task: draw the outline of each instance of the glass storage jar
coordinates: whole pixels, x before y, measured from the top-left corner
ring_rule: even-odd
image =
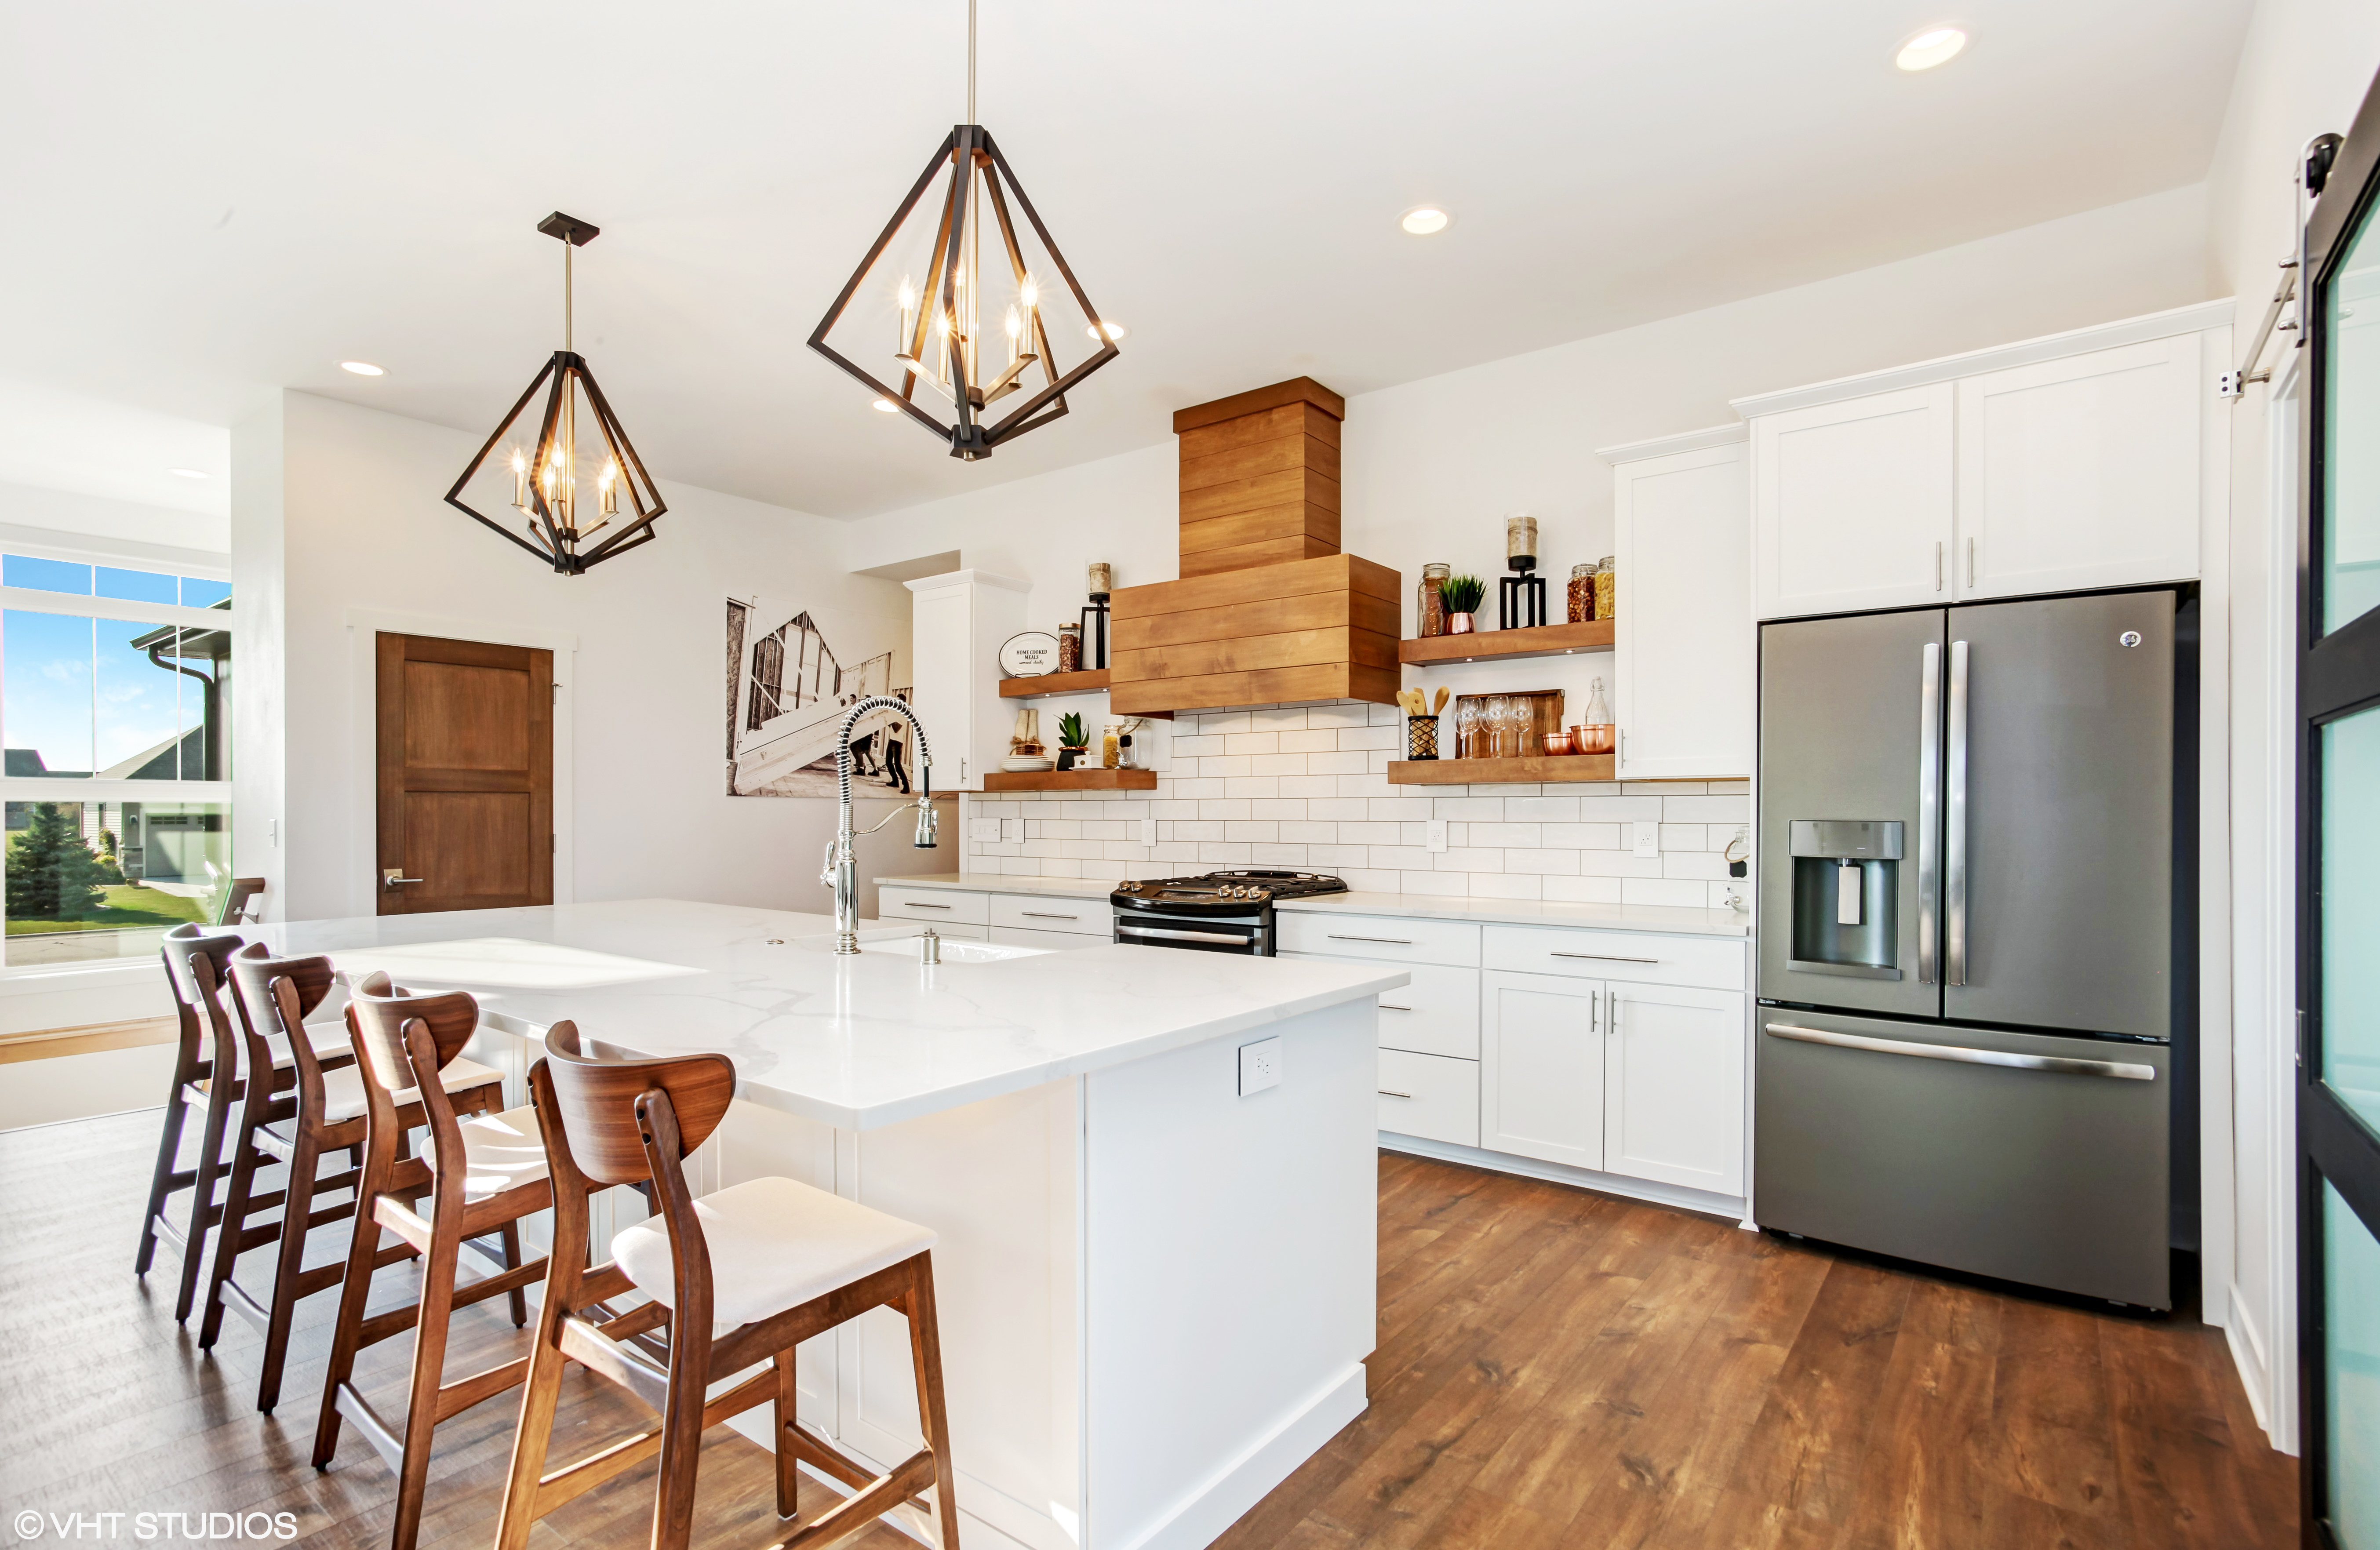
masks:
[[[1616,619],[1616,574],[1613,556],[1605,556],[1597,565],[1595,576],[1596,619]]]
[[[1415,599],[1415,631],[1418,637],[1434,637],[1446,634],[1446,612],[1441,585],[1451,575],[1450,563],[1429,563],[1424,564]]]
[[[1567,623],[1573,624],[1588,623],[1596,618],[1596,566],[1590,563],[1573,565],[1567,589]]]
[[[1081,628],[1079,623],[1062,624],[1059,628],[1058,672],[1074,672],[1081,671]]]

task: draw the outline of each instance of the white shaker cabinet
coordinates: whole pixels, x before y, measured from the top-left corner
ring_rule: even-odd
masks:
[[[1750,603],[1750,491],[1743,427],[1737,425],[1601,451],[1614,469],[1615,560],[1620,583],[1615,631],[1613,713],[1620,734],[1617,774],[1621,780],[1747,778],[1753,764],[1755,643]]]
[[[1605,1117],[1604,985],[1599,981],[1492,972],[1482,974],[1480,1147],[1593,1170],[1603,1170]]]
[[[1750,423],[1755,616],[1768,618],[1904,607],[1948,600],[1952,542],[1956,421],[1954,385],[1949,381],[1875,394],[1758,417]]]
[[[1609,983],[1604,987],[1605,1060],[1602,1167],[1605,1171],[1730,1195],[1743,1193],[1743,1076],[1745,1062],[1745,999],[1741,993],[1656,985]]]
[[[1003,642],[1025,628],[1026,581],[976,570],[963,570],[905,582],[913,596],[913,706],[924,726],[933,757],[932,786],[938,792],[983,790],[983,778],[1006,753],[1014,718],[1014,705],[999,697],[999,650]]]
[[[2200,573],[2201,401],[2209,395],[2202,334],[2187,333],[1974,376],[1958,382],[1959,450],[1955,596],[1962,599],[2015,596],[2188,578]]]

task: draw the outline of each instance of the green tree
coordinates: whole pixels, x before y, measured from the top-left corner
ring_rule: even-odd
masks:
[[[8,918],[58,920],[82,918],[102,906],[104,866],[80,836],[77,817],[64,805],[44,801],[31,805],[28,827],[15,842],[8,859],[6,882],[6,905]]]

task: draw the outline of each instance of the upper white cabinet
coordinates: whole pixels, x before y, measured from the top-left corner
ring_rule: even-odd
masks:
[[[1615,626],[1614,712],[1621,733],[1617,772],[1621,779],[1742,778],[1752,772],[1754,734],[1755,638],[1750,622],[1749,486],[1742,425],[1602,451],[1615,469],[1615,559],[1621,589]]]
[[[2226,448],[2204,430],[2228,343],[2228,304],[2212,304],[1734,403],[1750,422],[1755,616],[1766,619],[2185,580],[2200,574],[2203,530],[2227,497]]]
[[[2192,577],[2200,568],[2199,500],[2202,379],[2209,377],[2201,334],[2191,333],[1994,372],[1959,381],[1958,595],[1965,599],[2010,596]]]
[[[974,569],[906,582],[913,595],[913,657],[915,684],[910,701],[924,727],[933,759],[930,781],[935,791],[981,791],[983,773],[995,769],[1008,748],[1014,707],[998,697],[999,651],[1002,643],[1024,628],[1026,582]]]
[[[1755,607],[1761,618],[1904,607],[1946,599],[1953,521],[1956,419],[1954,385],[1945,382],[1838,401],[1757,418],[1751,422]]]

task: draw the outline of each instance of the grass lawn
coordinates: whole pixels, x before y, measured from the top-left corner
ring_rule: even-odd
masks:
[[[165,893],[137,883],[103,887],[102,906],[90,916],[72,920],[7,919],[6,935],[14,936],[111,929],[168,927],[188,922],[208,920],[207,900]]]

